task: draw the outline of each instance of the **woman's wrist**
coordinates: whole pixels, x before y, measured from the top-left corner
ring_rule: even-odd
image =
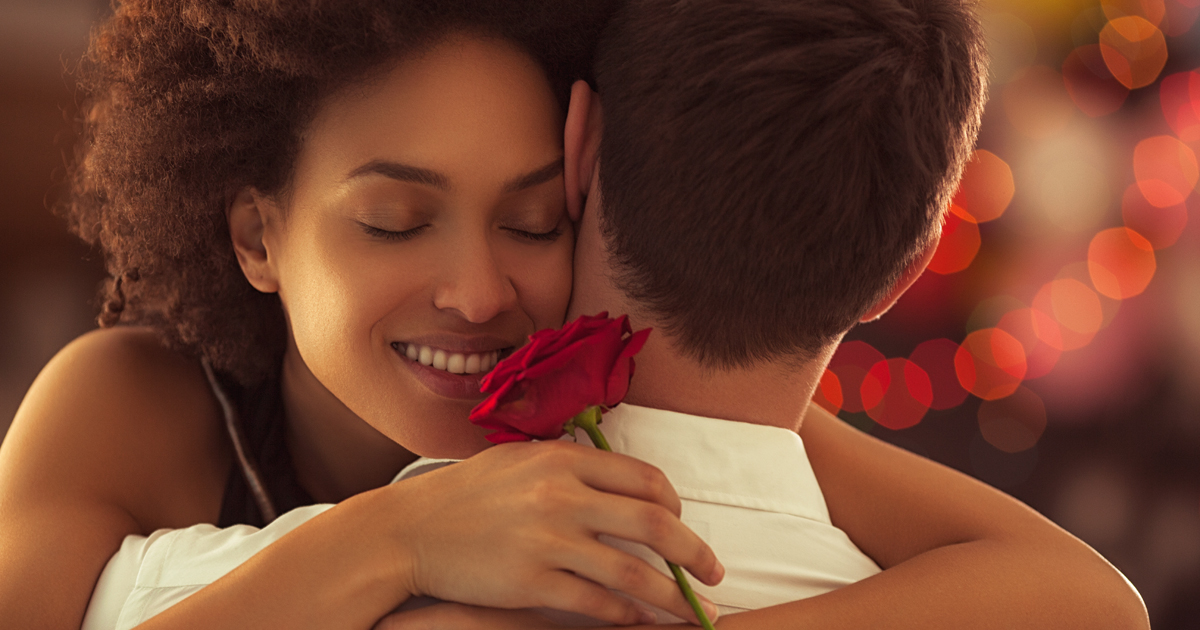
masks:
[[[419,594],[415,577],[415,555],[409,532],[413,506],[407,504],[404,499],[410,494],[395,486],[386,486],[348,498],[331,511],[338,522],[332,524],[333,530],[346,547],[346,553],[354,558],[352,564],[358,568],[352,578],[363,596],[372,601],[378,599],[391,602],[392,607],[398,606],[408,599]]]

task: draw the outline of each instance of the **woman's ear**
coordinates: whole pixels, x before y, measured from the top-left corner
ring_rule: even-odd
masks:
[[[227,209],[227,220],[235,254],[245,276],[252,286],[262,293],[274,293],[280,289],[273,259],[266,244],[266,226],[270,218],[267,213],[273,209],[270,201],[251,188],[246,188],[238,192]]]
[[[575,81],[572,87],[564,131],[564,175],[568,213],[573,221],[578,222],[582,215],[584,200],[591,187],[597,159],[602,129],[602,116],[599,98],[586,81]]]
[[[879,318],[890,309],[907,290],[912,286],[925,270],[936,252],[940,239],[940,228],[937,233],[901,274],[900,278],[886,296],[869,309],[867,313],[860,318],[861,323],[869,322]]]

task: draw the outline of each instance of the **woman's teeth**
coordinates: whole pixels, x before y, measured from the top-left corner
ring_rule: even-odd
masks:
[[[474,374],[490,371],[498,363],[500,351],[470,354],[456,353],[449,353],[443,350],[414,344],[406,344],[404,355],[408,358],[425,366],[458,374]]]

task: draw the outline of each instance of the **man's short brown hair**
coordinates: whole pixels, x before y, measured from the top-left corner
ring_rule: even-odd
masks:
[[[605,119],[600,151],[601,227],[619,268],[618,285],[650,311],[687,352],[705,364],[722,367],[746,366],[762,360],[810,356],[855,324],[895,283],[906,266],[931,242],[976,137],[985,93],[986,65],[982,33],[970,5],[960,0],[634,0],[621,10],[607,29],[597,54],[596,79]]]

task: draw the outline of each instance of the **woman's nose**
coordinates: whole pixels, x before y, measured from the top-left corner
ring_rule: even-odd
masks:
[[[508,275],[500,268],[490,247],[485,239],[480,242],[472,242],[447,253],[449,259],[445,262],[443,275],[434,293],[434,304],[437,309],[454,311],[471,323],[485,323],[499,314],[516,307],[517,293]]]

